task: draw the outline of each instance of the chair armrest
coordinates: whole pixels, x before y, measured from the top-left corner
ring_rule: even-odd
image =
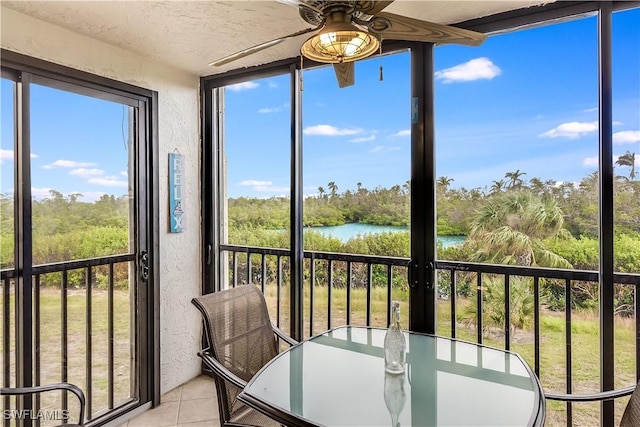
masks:
[[[298,344],[298,341],[295,340],[289,336],[283,331],[279,328],[276,325],[272,324],[272,327],[275,334],[281,339],[287,343],[291,346]]]
[[[634,392],[636,386],[631,386],[623,389],[607,391],[589,394],[563,394],[545,393],[545,398],[552,400],[571,402],[586,402],[610,400],[630,395]]]
[[[201,357],[204,363],[217,375],[225,380],[242,389],[246,386],[246,382],[231,372],[223,365],[210,354],[208,348],[197,353],[199,357]]]
[[[85,398],[84,394],[80,388],[73,384],[65,382],[55,383],[45,385],[17,388],[0,388],[0,395],[17,395],[38,394],[51,391],[64,390],[75,394],[80,404],[79,413],[79,419],[78,424],[83,426],[84,422]]]

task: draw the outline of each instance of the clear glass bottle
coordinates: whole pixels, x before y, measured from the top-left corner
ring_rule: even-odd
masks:
[[[405,372],[405,360],[406,344],[405,337],[400,326],[400,306],[398,301],[392,301],[391,306],[391,322],[385,336],[384,343],[385,371],[391,374],[400,374]]]

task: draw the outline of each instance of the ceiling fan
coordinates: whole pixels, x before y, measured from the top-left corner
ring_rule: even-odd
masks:
[[[253,46],[212,62],[209,66],[220,66],[268,48],[286,40],[310,33],[315,33],[302,44],[300,51],[303,56],[314,61],[333,64],[339,87],[354,85],[354,61],[368,57],[379,50],[382,39],[399,40],[438,43],[451,43],[474,46],[482,44],[486,38],[485,34],[450,26],[420,20],[382,11],[394,1],[353,0],[349,1],[331,0],[277,0],[282,3],[298,6],[301,19],[314,26],[309,28]]]

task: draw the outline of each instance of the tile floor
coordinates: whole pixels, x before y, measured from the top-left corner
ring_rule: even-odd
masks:
[[[220,427],[219,415],[214,383],[212,378],[205,376],[199,376],[180,386],[168,392],[161,397],[161,404],[157,407],[143,413],[123,424],[118,427],[148,427],[179,426]]]

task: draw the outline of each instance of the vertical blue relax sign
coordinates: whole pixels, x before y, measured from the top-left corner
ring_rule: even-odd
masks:
[[[173,233],[179,233],[183,231],[184,227],[184,214],[185,214],[183,205],[184,201],[184,193],[183,189],[184,175],[184,170],[183,155],[176,153],[169,153],[169,202],[170,232]]]

